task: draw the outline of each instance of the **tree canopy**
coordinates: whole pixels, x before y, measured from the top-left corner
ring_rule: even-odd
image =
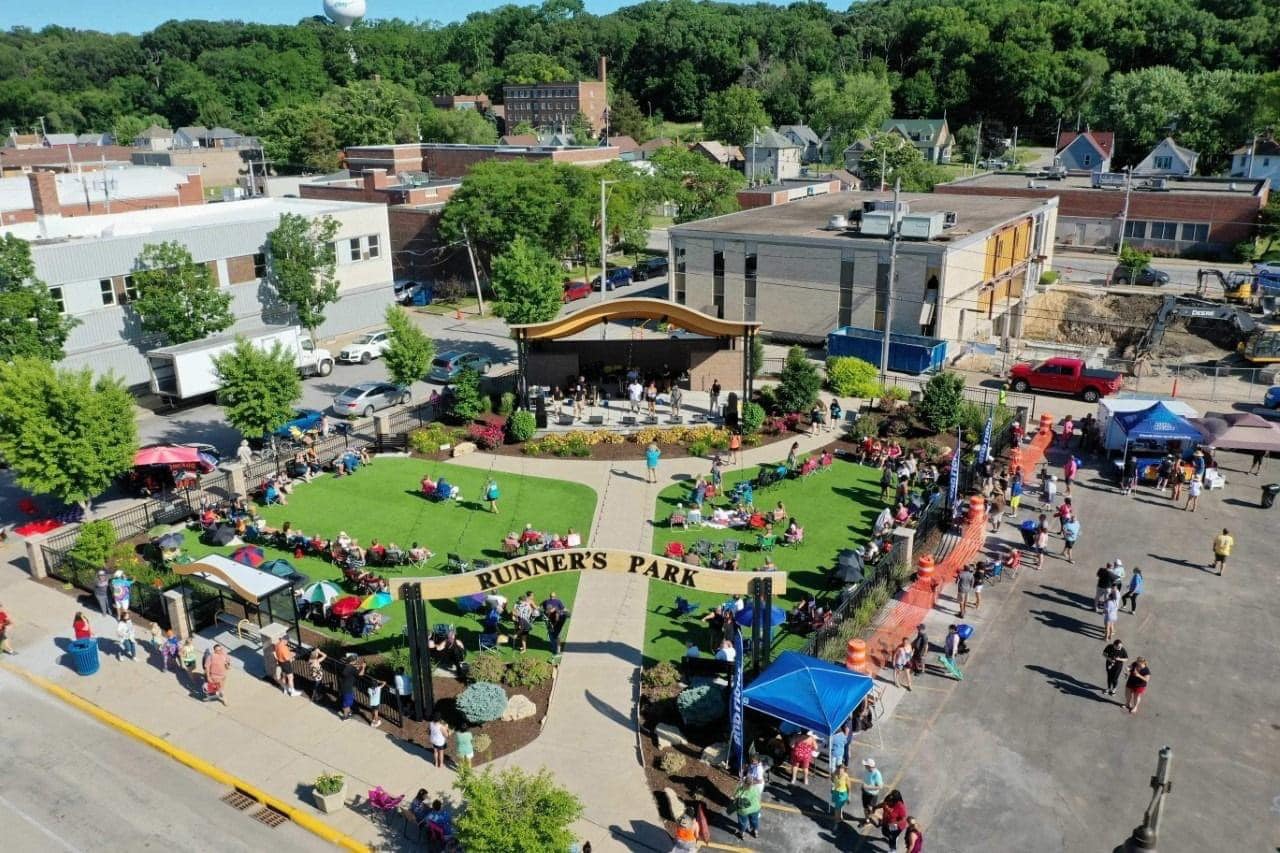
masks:
[[[555,318],[563,304],[562,270],[554,257],[522,236],[513,240],[509,248],[493,260],[492,285],[499,302],[496,309],[508,322],[514,324],[543,322]]]
[[[129,305],[140,316],[143,330],[161,335],[168,344],[178,344],[201,339],[229,328],[235,321],[230,309],[231,293],[220,289],[209,267],[195,262],[187,249],[176,241],[145,245],[138,259],[138,267],[133,274],[137,296]]]
[[[214,367],[220,383],[218,400],[225,413],[226,420],[246,437],[256,438],[272,434],[293,416],[295,403],[301,396],[301,383],[293,354],[277,343],[271,351],[266,351],[240,337],[232,350],[214,358]]]
[[[56,301],[43,281],[36,278],[29,243],[10,234],[0,237],[0,362],[21,356],[42,358],[49,361],[59,361],[63,356],[63,346],[76,322],[62,314]]]
[[[398,385],[408,388],[425,377],[435,353],[434,341],[414,323],[408,312],[396,305],[390,305],[386,311],[385,319],[390,332],[388,349],[382,355],[390,379]]]
[[[738,207],[736,192],[746,184],[742,173],[712,162],[701,155],[680,146],[671,146],[658,150],[652,157],[656,182],[654,192],[659,200],[672,202],[676,208],[675,222],[686,222],[737,211]]]
[[[761,95],[757,90],[735,84],[722,91],[713,93],[708,98],[703,113],[704,131],[709,138],[741,146],[753,141],[753,132],[770,125],[770,116],[765,110]]]
[[[456,832],[459,840],[467,850],[482,851],[517,850],[538,850],[553,851],[568,850],[574,841],[571,825],[582,813],[582,805],[572,794],[557,785],[553,776],[544,769],[533,774],[515,766],[499,771],[464,771],[454,783],[467,806],[456,818]]]
[[[338,228],[336,220],[327,215],[313,220],[298,214],[281,214],[279,226],[268,234],[268,261],[267,280],[280,300],[294,310],[298,322],[314,334],[315,329],[324,322],[326,306],[338,301],[334,239]]]

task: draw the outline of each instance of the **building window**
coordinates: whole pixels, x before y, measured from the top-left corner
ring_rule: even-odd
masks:
[[[49,287],[48,292],[55,303],[60,314],[61,313],[65,313],[65,304],[63,296],[63,291],[62,287]]]
[[[255,253],[253,256],[253,273],[255,278],[260,279],[265,278],[267,274],[267,262],[265,253]]]
[[[369,235],[367,239],[368,243],[368,254],[370,259],[380,257],[380,239],[379,235]]]
[[[139,295],[133,275],[126,275],[124,279],[125,291],[125,301],[126,303],[135,301]]]
[[[1092,154],[1085,154],[1082,158],[1082,165],[1086,167],[1090,166],[1092,163]]]
[[[359,238],[351,238],[349,241],[349,252],[350,260],[354,262],[361,260],[361,246]]]
[[[1209,228],[1208,224],[1204,223],[1182,223],[1182,241],[1203,242],[1208,241]]]
[[[1147,234],[1147,222],[1140,220],[1130,220],[1125,223],[1124,236],[1131,239],[1145,239]]]
[[[756,306],[758,277],[757,273],[758,265],[758,257],[756,253],[750,253],[745,256],[744,269],[744,320],[751,321],[756,320]]]
[[[676,248],[675,253],[676,262],[675,265],[675,274],[673,279],[674,285],[674,301],[678,304],[685,304],[686,298],[686,269],[685,248]]]
[[[113,281],[109,278],[105,279],[101,279],[99,283],[102,301],[103,306],[115,305],[116,298]]]
[[[1151,239],[1166,240],[1176,240],[1177,236],[1177,222],[1155,221],[1151,223]]]
[[[723,251],[714,251],[713,256],[713,301],[716,311],[717,318],[724,319],[725,292],[724,288],[725,282],[725,264]]]
[[[1156,156],[1154,159],[1154,165],[1156,169],[1165,170],[1172,170],[1172,156]]]
[[[838,326],[848,326],[852,325],[854,267],[854,261],[850,258],[843,258],[841,262],[838,305]]]
[[[879,262],[877,270],[874,316],[874,329],[881,331],[885,330],[887,309],[889,300],[889,276],[890,264],[886,262]]]

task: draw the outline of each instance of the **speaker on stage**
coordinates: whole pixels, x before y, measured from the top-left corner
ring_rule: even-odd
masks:
[[[737,427],[739,422],[739,399],[736,392],[729,392],[723,414],[724,424],[727,428],[733,429]]]
[[[540,394],[535,399],[535,421],[537,429],[546,429],[548,426],[548,420],[546,408],[546,397]]]

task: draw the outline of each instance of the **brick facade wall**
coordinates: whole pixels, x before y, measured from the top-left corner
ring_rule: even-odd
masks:
[[[200,174],[189,175],[187,181],[176,185],[176,192],[164,195],[138,198],[112,198],[109,206],[103,201],[94,201],[87,204],[82,200],[64,204],[58,202],[55,173],[49,171],[28,172],[28,179],[32,184],[33,207],[22,210],[5,211],[2,216],[2,224],[13,224],[35,221],[38,214],[59,214],[66,217],[97,215],[163,208],[205,204],[203,180]],[[38,202],[37,193],[44,195],[44,202]]]

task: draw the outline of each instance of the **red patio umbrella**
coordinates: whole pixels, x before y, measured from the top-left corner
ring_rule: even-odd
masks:
[[[232,560],[247,566],[257,568],[265,561],[265,554],[262,548],[255,546],[243,546],[232,553]]]
[[[194,447],[175,445],[157,445],[141,448],[135,455],[134,466],[169,465],[198,465],[202,462],[200,452]]]
[[[330,612],[334,615],[340,618],[344,618],[356,612],[360,606],[362,602],[361,598],[354,596],[346,596],[335,601],[332,606]]]

